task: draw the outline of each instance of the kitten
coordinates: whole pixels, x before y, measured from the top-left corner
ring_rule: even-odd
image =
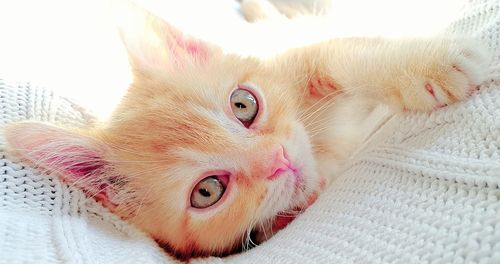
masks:
[[[80,188],[115,213],[145,231],[180,258],[227,254],[249,243],[252,232],[258,240],[264,240],[288,223],[294,215],[310,205],[324,186],[329,183],[342,163],[359,144],[366,133],[359,125],[376,103],[383,102],[402,110],[427,112],[466,98],[482,80],[483,53],[474,44],[461,40],[435,39],[386,40],[382,39],[337,39],[289,51],[266,61],[224,53],[220,48],[186,36],[156,17],[136,8],[126,17],[127,25],[119,29],[127,50],[134,77],[127,94],[108,122],[87,130],[68,129],[35,122],[22,122],[8,126],[4,134],[12,150],[32,164],[58,174],[63,180]]]

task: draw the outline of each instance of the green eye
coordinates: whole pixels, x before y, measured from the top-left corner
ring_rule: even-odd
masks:
[[[242,89],[237,89],[231,94],[230,101],[232,110],[237,119],[241,121],[246,127],[250,126],[257,114],[258,110],[258,104],[257,100],[254,95],[250,92],[246,90]]]
[[[209,176],[198,183],[193,190],[191,194],[191,206],[197,208],[206,208],[214,204],[220,200],[225,191],[225,187],[221,181],[215,176]]]

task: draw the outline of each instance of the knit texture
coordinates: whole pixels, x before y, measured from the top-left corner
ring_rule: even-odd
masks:
[[[306,212],[264,244],[244,253],[225,258],[194,259],[194,263],[447,263],[500,263],[500,2],[493,0],[470,0],[461,18],[451,24],[450,30],[478,38],[489,47],[493,54],[489,69],[489,80],[467,101],[444,108],[429,114],[398,114],[390,119],[349,163],[345,170]],[[29,167],[5,152],[5,143],[1,138],[0,203],[0,263],[174,263],[150,238],[110,213],[78,190],[61,183],[58,179]],[[81,108],[47,90],[26,84],[10,85],[0,80],[0,122],[2,126],[8,123],[28,119],[77,126],[89,126],[94,119]]]

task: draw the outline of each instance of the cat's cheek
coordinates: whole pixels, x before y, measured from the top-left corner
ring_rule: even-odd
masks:
[[[312,146],[308,135],[303,126],[297,123],[298,124],[292,124],[290,129],[291,133],[290,139],[286,141],[284,145],[287,150],[288,155],[292,163],[299,167],[302,175],[303,185],[308,189],[318,181],[317,165],[313,155]]]

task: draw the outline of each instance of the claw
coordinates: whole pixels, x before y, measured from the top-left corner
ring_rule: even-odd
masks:
[[[453,67],[453,69],[459,72],[464,73],[462,69],[456,65],[451,66]]]
[[[425,84],[425,88],[437,101],[437,98],[436,98],[433,86],[429,83],[427,83]]]

